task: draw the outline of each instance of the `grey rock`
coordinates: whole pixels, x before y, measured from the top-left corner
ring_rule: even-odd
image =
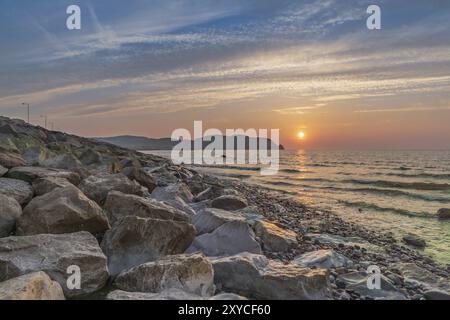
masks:
[[[87,149],[80,155],[79,159],[81,162],[83,164],[87,166],[95,164],[98,164],[102,162],[102,158],[100,154],[96,151],[91,149]]]
[[[450,299],[450,293],[446,292],[432,290],[430,291],[426,291],[424,294],[425,299],[428,300],[444,300],[449,301]]]
[[[7,173],[8,171],[8,169],[0,165],[0,177],[1,177]]]
[[[80,185],[81,190],[86,196],[95,201],[99,204],[103,204],[107,196],[110,191],[119,191],[126,194],[133,194],[141,196],[143,195],[143,193],[140,185],[134,181],[132,181],[122,174],[110,174],[103,173],[91,176],[83,180]]]
[[[240,197],[232,195],[225,195],[217,198],[212,201],[211,205],[215,208],[232,211],[242,209],[248,206],[247,201],[244,199]]]
[[[7,168],[11,168],[23,166],[26,164],[25,160],[18,154],[4,150],[0,146],[0,165]]]
[[[32,187],[30,184],[24,181],[15,179],[5,178],[0,178],[0,194],[10,197],[14,198],[21,205],[28,203],[32,198],[34,194]]]
[[[352,264],[351,260],[344,256],[332,250],[319,250],[317,251],[309,252],[301,255],[295,258],[293,262],[301,266],[310,268],[313,267],[326,269],[330,269],[345,268]]]
[[[210,298],[207,300],[214,300],[225,301],[229,300],[234,301],[244,300],[248,300],[247,298],[236,294],[230,293],[221,293]]]
[[[195,294],[201,296],[211,296],[214,292],[214,278],[212,265],[210,261],[203,256],[198,254],[192,255],[180,254],[182,255],[174,255],[165,257],[157,261],[146,263],[138,266],[119,274],[115,281],[115,286],[119,289],[131,292],[151,292],[155,293],[162,292],[168,289],[179,289],[185,292]]]
[[[195,252],[201,252],[208,256],[218,256],[233,255],[244,252],[257,253],[262,253],[259,243],[255,240],[255,236],[253,231],[246,222],[238,221],[233,221],[224,224],[212,232],[198,236],[186,252],[190,253]]]
[[[96,239],[89,232],[80,232],[72,234],[52,235],[47,234],[43,235],[0,238],[0,281],[5,281],[9,279],[33,272],[42,271],[46,272],[51,278],[60,284],[66,297],[77,297],[92,293],[102,288],[105,284],[109,276],[106,264],[106,258],[99,247]],[[76,289],[70,290],[67,286],[67,281],[70,276],[67,272],[68,267],[74,265],[79,266],[81,273],[81,289]]]
[[[24,209],[23,214],[17,221],[17,235],[54,234],[71,233],[81,231],[86,231],[90,232],[94,235],[102,235],[110,226],[106,215],[100,207],[93,201],[89,199],[78,189],[74,186],[69,186],[56,189],[42,196],[34,198]]]
[[[368,297],[375,300],[406,300],[406,296],[391,283],[389,279],[382,275],[380,275],[380,279],[381,289],[369,289],[367,282],[369,275],[365,272],[352,272],[345,274],[339,275],[336,280],[336,284],[343,283],[346,290],[354,292],[361,296]]]
[[[437,291],[450,292],[450,284],[448,280],[442,277],[438,276],[431,272],[425,269],[420,267],[413,263],[398,263],[391,266],[399,271],[402,275],[406,285],[421,287],[426,290],[431,291]]]
[[[0,238],[9,236],[14,229],[16,224],[17,219],[22,215],[22,209],[19,203],[13,198],[0,194]]]
[[[173,183],[165,187],[157,187],[152,193],[152,197],[157,200],[162,201],[166,201],[174,198],[178,196],[186,203],[192,202],[194,197],[190,191],[187,185],[183,183]]]
[[[21,180],[31,183],[35,180],[39,178],[50,177],[58,177],[67,179],[68,181],[77,186],[80,182],[80,177],[77,173],[65,170],[60,169],[37,167],[17,167],[10,170],[9,171],[6,176],[10,178]]]
[[[127,216],[116,223],[110,230],[106,232],[101,245],[108,258],[109,269],[112,275],[116,275],[122,271],[141,264],[157,260],[166,255],[183,253],[189,246],[192,242],[195,236],[195,227],[189,223],[168,220],[148,219],[130,216]]]
[[[154,178],[143,169],[142,168],[130,167],[126,167],[122,169],[121,173],[127,176],[130,180],[134,180],[144,187],[146,187],[150,193],[156,188],[156,182]]]
[[[215,280],[216,285],[220,286],[224,291],[242,294],[250,298],[261,299],[286,300],[305,300],[330,299],[330,289],[328,279],[328,271],[319,269],[315,270],[304,268],[294,264],[286,264],[265,258],[265,256],[245,253],[236,256],[221,258],[213,261]]]
[[[450,209],[448,208],[441,208],[443,209],[439,209],[437,214],[439,219],[450,219]]]
[[[67,179],[58,177],[46,177],[42,178],[39,178],[33,181],[32,185],[34,192],[35,196],[40,196],[50,192],[58,188],[62,188],[70,186],[74,186],[74,185],[70,183]]]
[[[202,297],[191,293],[187,293],[179,289],[168,289],[168,290],[158,293],[129,292],[124,291],[120,290],[116,290],[108,294],[106,300],[130,300],[134,301],[143,300],[181,300],[186,301],[199,300],[203,300]]]
[[[195,226],[197,230],[197,234],[200,235],[212,232],[224,224],[228,222],[237,221],[245,221],[244,217],[238,213],[227,211],[220,209],[210,208],[206,208],[198,213],[192,218],[192,222]]]
[[[410,234],[403,236],[402,240],[407,244],[415,247],[422,248],[426,247],[426,241],[422,239],[417,236]]]
[[[164,203],[134,195],[130,195],[117,191],[109,191],[104,207],[107,214],[112,225],[125,216],[135,216],[143,218],[151,218],[165,220],[172,220],[189,222],[191,218],[187,214]]]

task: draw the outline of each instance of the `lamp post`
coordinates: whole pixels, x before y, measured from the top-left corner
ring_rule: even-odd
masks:
[[[27,122],[30,123],[30,104],[28,103],[22,103],[22,106],[27,106]]]
[[[45,129],[47,129],[47,115],[42,115],[39,117],[44,118],[45,124]]]

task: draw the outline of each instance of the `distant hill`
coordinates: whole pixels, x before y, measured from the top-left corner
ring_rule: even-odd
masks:
[[[109,143],[115,145],[125,148],[136,150],[171,150],[179,142],[174,142],[169,138],[162,138],[158,139],[150,138],[139,136],[134,136],[124,135],[126,136],[104,137],[100,138],[96,138],[96,140]],[[250,149],[251,142],[255,143],[256,138],[245,137],[245,148],[246,150]],[[259,139],[259,142],[266,142],[269,149],[278,147],[269,139]],[[225,146],[226,139],[230,139],[233,137],[217,136],[216,138],[222,138]],[[207,141],[203,141],[203,149],[212,142]],[[284,146],[279,145],[279,150],[284,150]],[[234,136],[234,139],[237,139],[237,136]],[[260,145],[257,143],[258,147]]]

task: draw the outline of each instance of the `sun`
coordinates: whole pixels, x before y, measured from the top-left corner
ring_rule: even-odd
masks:
[[[305,132],[303,131],[299,131],[297,135],[298,135],[298,138],[302,140],[305,139]]]

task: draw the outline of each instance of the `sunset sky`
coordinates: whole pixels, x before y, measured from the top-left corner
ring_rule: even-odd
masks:
[[[345,1],[339,0],[310,1],[294,0],[98,0],[68,1],[2,0],[0,14],[0,115],[26,119],[26,110],[19,105],[25,101],[32,105],[32,123],[44,125],[40,115],[47,114],[55,128],[84,136],[106,136],[128,134],[167,138],[176,127],[192,129],[194,120],[203,120],[205,128],[280,128],[281,142],[289,148],[370,149],[398,148],[405,149],[450,148],[450,0]],[[82,31],[66,30],[66,7],[72,4],[80,5],[82,12]],[[372,32],[366,28],[367,8],[371,3],[382,7],[382,30]],[[298,131],[305,132],[305,140],[299,140]]]

